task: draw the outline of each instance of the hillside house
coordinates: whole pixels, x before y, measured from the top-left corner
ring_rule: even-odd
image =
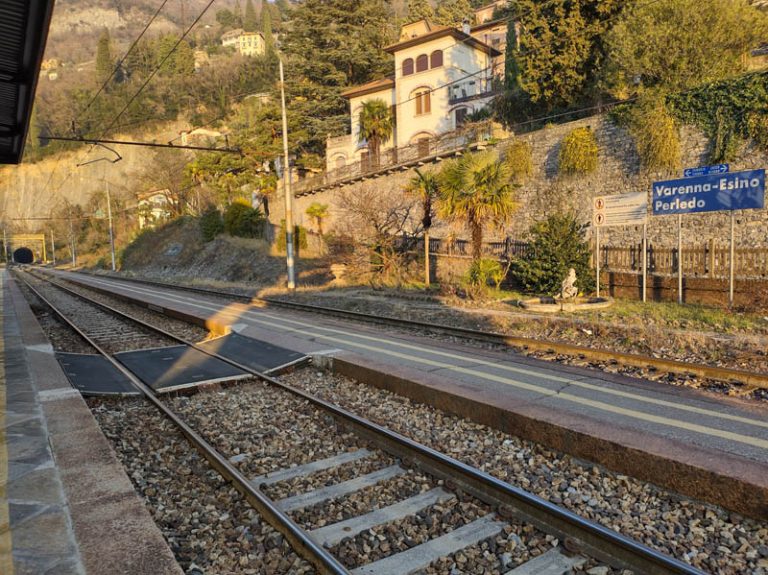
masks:
[[[137,193],[138,206],[137,204],[139,229],[143,229],[149,226],[153,226],[161,222],[167,221],[172,216],[172,198],[173,194],[170,189],[157,189]]]
[[[503,74],[503,70],[496,69],[494,62],[503,61],[503,41],[506,37],[506,22],[483,21],[474,27],[465,24],[462,29],[444,26],[436,26],[425,19],[402,27],[399,42],[384,49],[394,56],[394,72],[391,76],[349,89],[341,94],[350,101],[350,134],[328,139],[326,143],[326,171],[340,170],[356,164],[368,168],[370,161],[367,144],[359,141],[359,115],[363,102],[379,98],[392,107],[395,123],[393,137],[381,145],[381,164],[396,163],[397,149],[407,146],[417,147],[419,157],[430,155],[430,143],[440,136],[453,132],[465,122],[468,115],[487,106],[494,96],[493,79]]]
[[[221,40],[222,46],[227,47],[233,47],[239,53],[244,56],[255,56],[264,54],[266,47],[263,35],[259,32],[247,32],[241,29],[236,29],[227,32],[222,35]]]

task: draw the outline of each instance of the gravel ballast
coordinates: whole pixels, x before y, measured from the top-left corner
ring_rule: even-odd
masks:
[[[575,459],[567,455],[443,412],[382,390],[314,369],[307,369],[281,377],[284,382],[337,404],[351,411],[478,468],[584,516],[711,573],[768,575],[768,523],[748,519],[714,506],[685,498],[648,483],[642,482]]]
[[[300,575],[314,573],[313,568],[295,554],[283,537],[261,518],[242,496],[212,469],[204,458],[195,451],[168,420],[142,399],[118,400],[92,400],[89,404],[103,431],[111,442],[137,491],[143,498],[183,569],[189,574],[293,574]]]
[[[250,380],[220,391],[203,393],[171,399],[172,408],[227,457],[249,478],[366,447],[372,453],[367,457],[334,468],[264,486],[264,492],[275,501],[338,483],[397,463],[394,459],[359,441],[354,435],[339,427],[333,419],[304,400],[262,382]],[[435,506],[419,514],[383,525],[346,539],[330,549],[348,567],[353,568],[400,552],[461,526],[490,512],[489,507],[470,497],[459,495],[453,502]],[[453,573],[500,573],[557,545],[557,541],[534,528],[511,521],[509,527],[498,536],[472,546],[431,566],[426,572],[445,575]],[[290,516],[303,528],[310,530],[370,512],[439,486],[443,483],[415,469],[407,469],[405,474],[344,496],[289,512]]]

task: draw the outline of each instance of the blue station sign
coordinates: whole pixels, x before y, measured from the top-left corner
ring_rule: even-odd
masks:
[[[748,209],[759,209],[764,208],[765,170],[755,170],[711,175],[658,182],[653,183],[652,192],[652,212],[653,216],[716,211],[728,211]]]
[[[688,178],[708,175],[713,174],[720,174],[727,173],[731,170],[729,164],[717,164],[719,165],[705,166],[693,168],[688,168],[683,171],[684,177]]]

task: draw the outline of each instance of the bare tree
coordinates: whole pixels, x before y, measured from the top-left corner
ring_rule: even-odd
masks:
[[[341,193],[339,203],[341,215],[338,219],[341,223],[340,230],[344,236],[355,242],[353,255],[350,261],[352,268],[351,273],[374,284],[394,282],[399,284],[406,278],[410,261],[412,257],[404,247],[403,240],[415,235],[412,216],[416,203],[413,198],[407,197],[398,189],[361,189],[357,188]]]

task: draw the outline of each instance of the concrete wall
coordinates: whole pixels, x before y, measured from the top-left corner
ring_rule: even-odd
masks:
[[[571,209],[585,222],[590,221],[592,200],[596,196],[645,191],[650,195],[652,181],[681,177],[681,175],[642,171],[633,140],[627,131],[612,124],[603,115],[565,124],[549,127],[520,137],[532,144],[534,172],[532,177],[516,192],[521,206],[505,232],[517,239],[524,239],[532,223],[550,214]],[[557,168],[559,150],[563,139],[573,128],[589,125],[595,131],[600,151],[599,169],[594,173],[586,176],[559,176]],[[689,214],[683,217],[683,238],[686,245],[701,246],[713,239],[720,246],[728,245],[728,213]],[[741,247],[768,247],[768,212],[764,209],[737,212],[736,246]],[[685,126],[681,131],[683,167],[706,165],[710,141],[694,128]],[[677,247],[676,216],[662,217],[649,217],[649,242],[658,247]],[[383,190],[402,189],[415,172],[409,170],[394,172],[352,184],[375,195]],[[316,194],[297,198],[296,217],[307,219],[303,214],[307,206],[316,201],[330,205],[331,216],[324,227],[332,230],[334,207],[338,201],[339,187]],[[731,171],[766,167],[768,160],[767,154],[750,143],[745,145],[736,161],[731,162]],[[600,240],[605,245],[624,246],[637,243],[641,235],[640,228],[605,228]],[[444,223],[438,222],[432,234],[436,237],[450,233]],[[421,167],[421,170],[438,169],[440,164]],[[488,229],[488,239],[502,234]],[[496,146],[503,151],[505,141]],[[463,237],[464,230],[453,230]],[[281,198],[272,204],[283,204]]]

